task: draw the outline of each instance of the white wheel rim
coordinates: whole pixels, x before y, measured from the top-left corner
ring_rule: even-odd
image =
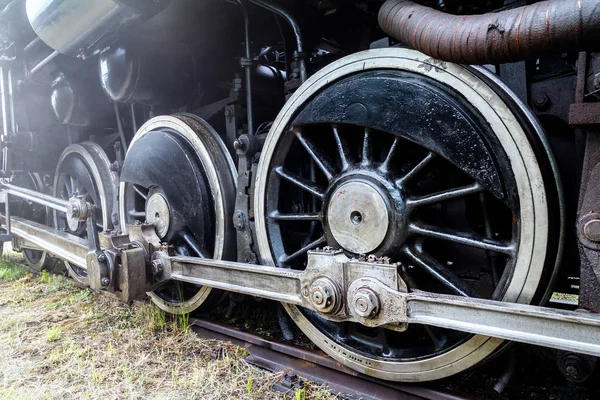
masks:
[[[523,129],[506,103],[486,84],[469,70],[459,65],[440,62],[416,51],[397,48],[371,50],[354,54],[331,64],[309,79],[288,101],[273,124],[264,146],[258,169],[255,199],[257,240],[263,263],[271,266],[275,265],[271,253],[264,215],[267,177],[272,156],[280,137],[300,107],[316,93],[332,82],[356,72],[377,69],[400,69],[426,76],[449,86],[466,97],[489,123],[511,162],[519,196],[521,215],[519,251],[515,263],[514,274],[502,300],[512,302],[527,303],[531,302],[540,281],[545,262],[548,234],[548,207],[543,178],[533,150]],[[352,368],[366,374],[397,381],[421,381],[439,379],[462,371],[476,364],[491,354],[502,344],[503,340],[477,335],[449,351],[427,359],[403,362],[389,362],[369,359],[349,349],[334,343],[310,323],[296,306],[284,305],[289,314],[303,332],[330,356]]]

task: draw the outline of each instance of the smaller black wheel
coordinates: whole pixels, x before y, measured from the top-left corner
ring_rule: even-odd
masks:
[[[85,142],[80,144],[74,144],[67,147],[59,159],[55,175],[53,192],[54,196],[67,200],[72,197],[78,196],[93,205],[97,205],[96,212],[97,229],[101,231],[112,228],[113,204],[117,187],[117,180],[115,175],[110,169],[110,162],[107,155],[98,144],[91,142]],[[87,237],[86,222],[81,222],[74,226],[68,223],[65,213],[54,211],[54,226],[58,229],[83,238]],[[89,285],[87,271],[65,261],[65,266],[77,285],[85,287]]]
[[[60,273],[64,271],[64,267],[62,263],[50,256],[47,252],[25,247],[21,248],[25,263],[25,267],[34,274],[40,274],[43,269],[52,273]],[[44,206],[38,204],[27,200],[19,200],[13,210],[14,215],[42,224],[46,225],[50,224],[48,209]],[[24,173],[16,176],[12,183],[15,185],[40,192],[46,192],[41,176],[36,173]]]

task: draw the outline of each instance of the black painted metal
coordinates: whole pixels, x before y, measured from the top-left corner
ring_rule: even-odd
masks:
[[[319,93],[298,114],[292,125],[300,125],[324,123],[354,124],[398,135],[422,146],[452,162],[479,182],[489,191],[499,198],[507,196],[510,206],[514,207],[515,202],[510,200],[510,193],[515,193],[514,179],[510,175],[510,167],[482,117],[447,88],[409,72],[384,70],[359,74],[343,79]]]

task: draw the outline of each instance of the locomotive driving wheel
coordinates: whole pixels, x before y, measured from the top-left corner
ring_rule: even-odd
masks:
[[[46,252],[41,250],[30,248],[22,248],[22,252],[26,267],[34,274],[39,274],[43,270],[58,273],[61,269],[60,263]],[[13,214],[33,221],[41,224],[48,225],[50,216],[46,207],[30,201],[21,199],[12,210]],[[12,183],[21,187],[41,192],[45,192],[45,186],[39,173],[20,173],[14,177]]]
[[[61,155],[57,167],[54,180],[53,195],[66,200],[77,197],[95,206],[97,228],[100,232],[113,228],[116,215],[113,211],[114,200],[116,199],[117,181],[115,173],[111,171],[109,158],[102,148],[94,142],[83,142],[68,146]],[[54,226],[58,229],[83,238],[87,237],[86,221],[75,221],[68,218],[64,212],[53,211]],[[65,261],[65,265],[70,275],[77,284],[84,287],[89,286],[87,271]]]
[[[235,255],[235,232],[233,228],[232,219],[235,196],[235,181],[237,174],[232,160],[222,140],[207,122],[193,115],[183,114],[174,116],[159,116],[152,119],[139,129],[128,150],[121,175],[120,200],[119,208],[122,230],[126,231],[128,225],[139,223],[153,224],[157,234],[163,243],[169,244],[175,253],[180,255],[218,259],[232,259]],[[186,283],[171,282],[148,294],[153,302],[164,311],[174,314],[189,313],[204,304],[211,304],[220,299],[224,293],[210,288]]]
[[[537,122],[492,75],[481,70],[439,62],[414,51],[394,48],[359,53],[333,63],[315,75],[293,95],[276,119],[266,141],[258,168],[255,213],[258,244],[264,264],[285,268],[305,269],[308,250],[329,245],[353,257],[368,253],[402,262],[398,272],[410,289],[523,303],[544,302],[560,255],[562,223],[561,200],[557,174]],[[291,318],[312,341],[338,361],[368,375],[396,381],[425,381],[449,376],[477,364],[502,346],[503,340],[412,324],[405,333],[346,322],[331,322],[310,311],[295,306],[284,305]]]

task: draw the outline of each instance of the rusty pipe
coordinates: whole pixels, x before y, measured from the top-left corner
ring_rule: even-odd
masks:
[[[406,0],[387,0],[379,11],[379,25],[390,36],[432,57],[446,61],[467,64],[496,64],[514,62],[537,58],[545,54],[600,49],[600,2],[596,0],[554,0],[544,1],[514,9],[480,15],[455,16]]]

